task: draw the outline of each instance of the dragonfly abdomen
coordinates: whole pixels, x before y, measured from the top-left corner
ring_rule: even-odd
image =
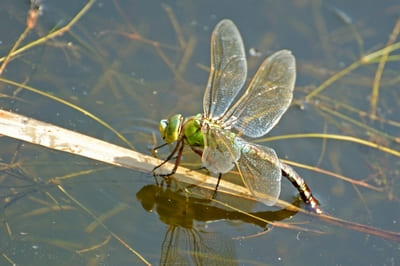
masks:
[[[295,170],[291,167],[285,164],[281,163],[281,165],[282,175],[286,177],[297,189],[302,199],[314,212],[319,214],[323,212],[322,211],[319,206],[318,200],[314,197],[310,189],[302,177],[299,176]]]

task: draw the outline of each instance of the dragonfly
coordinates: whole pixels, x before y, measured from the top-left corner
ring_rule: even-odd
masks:
[[[210,72],[203,99],[203,113],[185,118],[179,113],[167,119],[160,120],[159,131],[165,143],[157,148],[176,142],[176,146],[164,162],[154,168],[153,173],[160,167],[176,155],[174,167],[169,175],[174,174],[181,160],[184,146],[187,145],[202,158],[202,166],[219,176],[215,189],[216,193],[222,175],[236,167],[244,184],[258,201],[270,206],[274,205],[278,200],[281,190],[281,176],[285,177],[296,187],[302,199],[310,209],[316,213],[322,213],[317,200],[304,180],[292,167],[281,162],[273,149],[265,146],[249,142],[242,137],[258,138],[268,133],[278,122],[289,106],[292,100],[296,76],[295,56],[288,50],[281,50],[266,58],[240,97],[238,95],[246,81],[247,73],[247,64],[244,46],[239,30],[231,20],[225,18],[216,25],[211,37],[211,61]]]

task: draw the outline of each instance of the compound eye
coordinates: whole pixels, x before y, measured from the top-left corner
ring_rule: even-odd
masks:
[[[163,139],[165,139],[165,136],[166,130],[168,126],[168,124],[169,124],[167,119],[162,119],[159,124],[159,128],[160,134]]]
[[[170,119],[166,120],[161,120],[159,126],[160,133],[165,142],[170,143],[177,141],[182,137],[181,135],[183,123],[183,119],[182,115],[178,114],[173,116]]]

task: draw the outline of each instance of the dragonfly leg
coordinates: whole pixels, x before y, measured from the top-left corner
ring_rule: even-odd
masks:
[[[183,140],[179,142],[181,142],[181,143],[175,163],[174,168],[173,168],[171,173],[170,175],[175,173],[180,163],[182,157],[184,146],[184,140]]]
[[[215,199],[219,185],[222,175],[222,173],[219,173],[217,184],[216,184],[214,192],[212,198]]]
[[[161,148],[167,145],[168,145],[168,143],[164,143],[160,145],[153,148],[152,150],[152,154],[155,158],[156,156],[156,151]]]
[[[307,206],[311,208],[315,213],[320,214],[322,213],[322,210],[320,209],[318,200],[313,196],[311,191],[310,189],[302,177],[301,178],[299,174],[297,174],[293,168],[285,164],[281,163],[281,167],[282,175],[286,177],[297,189],[299,192],[302,199],[307,205]]]
[[[184,145],[184,140],[180,140],[182,141],[178,141],[174,149],[164,161],[160,164],[153,168],[152,172],[154,173],[155,170],[159,168],[167,162],[171,160],[174,155],[178,152],[174,167],[170,173],[166,174],[159,174],[159,176],[168,176],[173,175],[176,171],[178,167],[182,156]],[[158,148],[161,147],[160,145]]]

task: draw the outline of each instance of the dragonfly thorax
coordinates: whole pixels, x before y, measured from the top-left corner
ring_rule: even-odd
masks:
[[[183,125],[183,134],[187,142],[192,148],[195,147],[199,147],[203,148],[204,146],[204,141],[202,131],[202,115],[200,114],[195,115],[197,116],[193,116],[186,119]]]

